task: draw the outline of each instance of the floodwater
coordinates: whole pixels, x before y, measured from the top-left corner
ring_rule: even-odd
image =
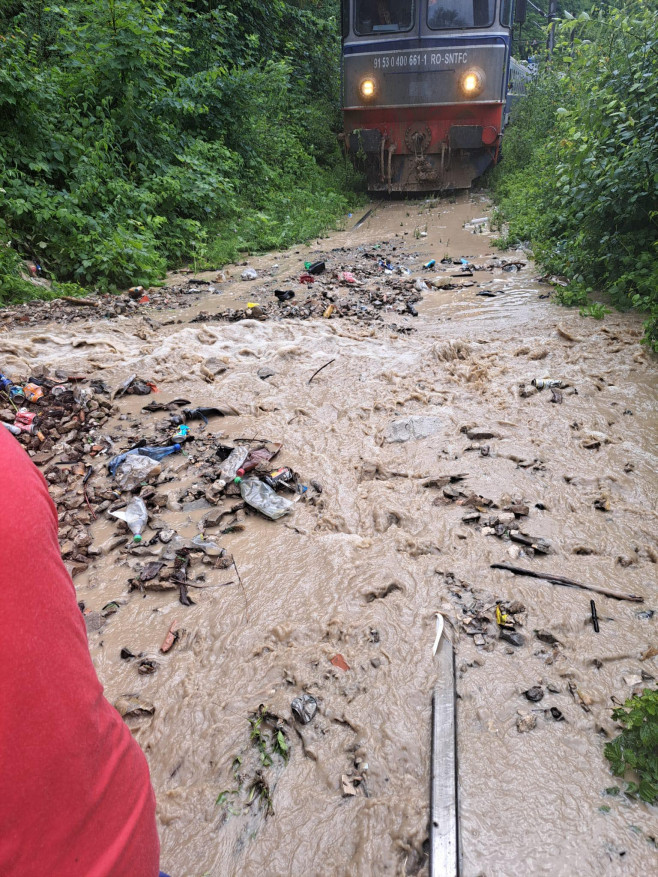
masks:
[[[49,365],[103,378],[114,387],[134,371],[158,385],[163,402],[181,395],[197,404],[233,404],[241,416],[210,421],[210,431],[282,442],[281,463],[323,486],[278,523],[247,515],[242,531],[212,536],[234,556],[240,575],[196,562],[195,606],[180,606],[176,591],[129,591],[127,582],[145,555],[107,550],[76,583],[80,600],[95,610],[116,599],[122,606],[90,640],[91,654],[110,701],[131,693],[155,705],[153,716],[128,720],[148,759],[158,804],[163,869],[180,877],[427,874],[431,700],[437,669],[432,654],[437,610],[444,613],[456,654],[459,821],[462,877],[641,875],[657,871],[657,809],[604,793],[615,782],[602,752],[606,738],[616,732],[610,710],[637,689],[656,686],[657,658],[641,658],[658,639],[658,544],[655,359],[641,346],[641,322],[635,315],[614,313],[597,322],[551,303],[531,264],[516,272],[476,271],[473,287],[425,293],[417,318],[393,313],[379,323],[342,319],[191,324],[194,315],[256,300],[263,280],[241,284],[237,267],[219,293],[168,317],[180,320],[158,330],[139,316],[4,334],[2,341],[16,343],[5,364]],[[403,255],[417,277],[428,258],[461,257],[482,265],[497,257],[488,232],[475,233],[463,223],[489,214],[492,206],[480,195],[462,195],[454,201],[382,202],[359,229],[342,231],[311,245],[249,261],[281,286],[316,257],[346,268],[356,247],[384,244],[389,259]],[[184,537],[196,535],[204,511],[179,507],[180,487],[201,482],[202,468],[192,452],[162,462],[170,503],[160,516]],[[550,541],[551,554],[518,557],[519,545],[481,530],[510,502],[526,503],[530,513],[518,521],[523,532]],[[282,719],[290,760],[275,754],[261,765],[249,722],[262,704]],[[147,398],[129,397],[109,432],[121,448],[164,415],[139,414]],[[644,598],[643,605],[490,568],[501,561]],[[467,476],[449,487],[494,501],[477,523],[463,523],[466,508],[423,480],[457,474]],[[521,601],[517,629],[526,639],[518,648],[497,638],[495,601]],[[425,437],[391,443],[389,424],[413,416],[433,417]],[[522,398],[518,384],[545,377],[564,380],[563,404],[552,403],[549,389]],[[318,715],[305,727],[293,720],[289,703],[304,691],[318,699]],[[142,677],[119,653],[125,647],[157,660],[157,672]],[[116,521],[105,516],[90,528],[99,547],[117,533]],[[222,360],[228,369],[208,384],[200,369],[210,356]],[[184,633],[166,656],[158,648],[175,620]],[[477,425],[494,437],[471,441],[464,431]],[[523,692],[540,684],[544,700],[530,703]],[[598,635],[589,620],[592,596],[601,622]],[[521,733],[516,721],[531,716],[537,726]],[[550,631],[557,644],[536,639],[537,630]],[[482,288],[502,291],[494,298],[476,296]],[[276,373],[265,381],[256,372],[265,365]],[[393,330],[390,322],[413,328],[408,335]],[[348,671],[329,663],[342,654]],[[333,361],[308,384],[316,368]]]

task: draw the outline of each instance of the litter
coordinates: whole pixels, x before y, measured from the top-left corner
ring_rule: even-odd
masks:
[[[316,714],[318,706],[317,701],[312,695],[304,694],[293,699],[291,706],[291,710],[296,720],[302,724],[308,724]]]
[[[269,485],[254,478],[250,478],[239,481],[241,495],[246,503],[272,520],[277,520],[292,510],[293,502],[278,495]]]
[[[545,580],[554,584],[593,591],[614,599],[625,600],[635,602],[644,602],[644,598],[640,596],[618,592],[609,589],[596,586],[583,584],[567,578],[549,573],[523,569],[504,563],[491,564],[491,569],[500,569],[509,571],[517,575],[522,575]]]
[[[133,534],[134,542],[138,543],[142,541],[142,533],[148,521],[148,512],[142,498],[137,497],[126,507],[125,511],[118,511],[110,512],[111,515],[125,522]]]
[[[247,267],[242,273],[240,278],[244,281],[251,281],[257,279],[258,275],[257,271],[251,267]]]

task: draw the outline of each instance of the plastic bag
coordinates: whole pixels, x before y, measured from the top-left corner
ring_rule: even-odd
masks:
[[[116,474],[116,480],[119,486],[124,490],[132,490],[142,482],[160,474],[162,470],[159,462],[145,456],[131,454],[122,462]]]
[[[291,511],[294,503],[280,496],[268,485],[256,479],[251,478],[240,481],[240,492],[245,502],[272,520],[277,520]]]

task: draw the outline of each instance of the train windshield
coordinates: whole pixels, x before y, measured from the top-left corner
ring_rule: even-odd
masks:
[[[415,0],[355,0],[355,32],[359,35],[397,33],[411,30],[415,19]]]
[[[436,30],[443,29],[470,28],[488,27],[493,23],[495,10],[495,0],[428,0],[428,23],[429,27]]]

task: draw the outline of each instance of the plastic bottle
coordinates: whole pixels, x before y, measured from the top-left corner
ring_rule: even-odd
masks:
[[[238,445],[233,449],[228,457],[224,460],[220,469],[220,474],[219,487],[222,488],[230,481],[234,480],[238,471],[246,460],[249,453],[249,447]]]
[[[132,533],[134,542],[138,543],[142,541],[142,533],[148,522],[148,512],[142,498],[138,497],[129,503],[125,510],[111,512],[112,516],[124,521],[128,526]]]
[[[273,489],[258,479],[250,478],[245,480],[235,479],[239,483],[241,495],[245,502],[272,520],[276,520],[289,513],[293,505],[291,501],[285,499],[277,494]]]
[[[531,384],[539,390],[546,388],[552,388],[550,387],[561,388],[563,385],[563,381],[559,379],[551,379],[547,378],[543,379],[538,379],[534,378],[536,379],[532,379]]]
[[[13,386],[13,382],[4,374],[0,373],[0,390],[7,392],[9,392],[12,386]]]
[[[129,455],[138,455],[148,457],[156,461],[160,461],[165,457],[181,450],[181,445],[177,443],[172,445],[164,447],[146,447],[136,448],[114,457],[108,464],[109,474],[114,475],[117,469]]]
[[[223,552],[223,549],[213,541],[205,539],[201,533],[192,539],[192,543],[196,546],[202,549],[207,556],[214,557],[221,556]]]
[[[2,422],[2,425],[10,432],[14,435],[20,435],[22,431],[21,429],[13,424],[5,423],[7,422]]]

